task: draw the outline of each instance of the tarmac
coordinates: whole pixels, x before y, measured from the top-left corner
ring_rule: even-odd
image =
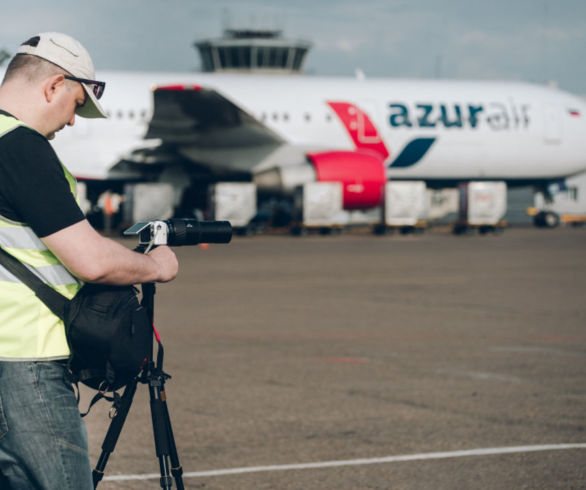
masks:
[[[586,227],[553,229],[511,228],[498,235],[454,236],[442,229],[418,235],[374,236],[356,232],[333,236],[292,237],[283,235],[234,238],[230,245],[176,247],[181,273],[174,282],[158,285],[155,305],[156,323],[165,347],[165,370],[173,376],[166,384],[167,401],[186,488],[254,490],[263,489],[586,489]],[[159,489],[159,463],[155,452],[147,387],[140,384],[132,408],[98,489]],[[108,404],[100,401],[86,418],[94,466],[109,423]],[[86,407],[93,393],[82,389],[81,409]],[[122,240],[131,249],[135,242]]]

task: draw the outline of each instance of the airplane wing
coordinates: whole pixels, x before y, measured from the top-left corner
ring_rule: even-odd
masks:
[[[196,147],[200,150],[219,148],[239,148],[280,145],[285,142],[281,137],[215,90],[203,88],[197,85],[192,87],[186,86],[168,86],[156,88],[154,92],[154,113],[145,138],[159,138],[165,143],[187,147]]]

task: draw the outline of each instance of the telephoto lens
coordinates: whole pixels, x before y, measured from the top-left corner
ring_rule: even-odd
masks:
[[[232,236],[232,227],[229,221],[201,221],[194,219],[170,219],[165,221],[168,229],[168,246],[174,246],[195,245],[203,243],[230,243]]]

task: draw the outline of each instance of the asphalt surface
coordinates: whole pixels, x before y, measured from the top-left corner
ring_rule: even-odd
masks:
[[[442,230],[421,235],[376,237],[355,233],[332,237],[263,236],[233,239],[232,244],[176,248],[182,266],[179,278],[156,289],[156,322],[165,346],[165,368],[173,377],[167,383],[168,406],[183,471],[196,474],[183,479],[186,488],[221,489],[586,489],[586,448],[559,447],[561,444],[586,444],[586,228],[539,229],[508,229],[501,235],[455,237]],[[129,475],[129,480],[104,480],[99,489],[159,489],[159,466],[154,447],[148,389],[141,384],[117,447],[106,467],[107,478]],[[108,424],[106,403],[101,402],[86,416],[94,465]],[[278,465],[320,463],[338,461],[340,465],[278,469]],[[196,473],[263,466],[255,472]],[[484,455],[452,452],[495,447]],[[413,454],[414,460],[379,460],[375,459]],[[436,452],[448,452],[443,458],[423,459]],[[82,407],[88,404],[90,393],[82,392]],[[503,450],[528,446],[510,454]],[[546,450],[530,451],[546,444]]]

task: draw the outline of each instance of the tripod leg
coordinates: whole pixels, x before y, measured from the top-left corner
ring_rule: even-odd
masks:
[[[158,343],[158,350],[156,366],[151,357],[148,366],[148,374],[144,379],[148,379],[151,411],[156,452],[159,461],[161,473],[160,486],[164,489],[172,489],[172,479],[169,473],[169,457],[171,461],[171,471],[179,490],[184,490],[182,478],[183,471],[179,463],[178,457],[166,401],[166,396],[164,386],[166,376],[163,370],[163,347],[155,329],[154,333]],[[151,283],[142,284],[143,299],[141,304],[146,308],[149,318],[153,323],[154,313],[154,301],[155,285]]]
[[[171,471],[175,479],[177,487],[180,490],[184,489],[182,478],[183,470],[179,460],[172,428],[166,400],[166,393],[163,386],[161,399],[163,403],[164,414],[166,419],[170,453],[171,467]]]
[[[97,464],[92,473],[93,477],[94,488],[96,488],[103,477],[106,464],[110,455],[114,450],[134,397],[137,386],[137,382],[135,378],[131,383],[127,385],[121,398],[120,405],[118,410],[111,423],[102,445],[102,451]]]
[[[170,475],[172,472],[179,490],[184,488],[182,480],[182,469],[179,462],[168,411],[166,404],[166,397],[164,389],[164,378],[161,372],[160,375],[153,378],[150,383],[151,409],[156,452],[159,461],[161,473],[161,487],[164,489],[171,489],[172,485],[172,479]],[[169,467],[169,458],[171,461],[171,470]]]

